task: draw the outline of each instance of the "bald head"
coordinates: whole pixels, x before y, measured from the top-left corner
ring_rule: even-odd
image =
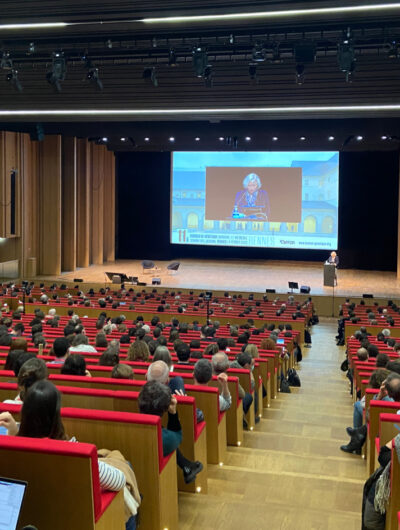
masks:
[[[213,373],[217,375],[226,371],[229,367],[229,361],[228,357],[225,353],[221,352],[218,352],[212,356],[211,364],[212,364]]]
[[[400,375],[399,375],[395,373],[391,373],[386,379],[385,382],[385,386],[389,397],[390,397],[396,402],[400,401]]]
[[[149,366],[148,371],[146,376],[148,381],[156,381],[160,383],[167,384],[169,380],[169,368],[167,364],[163,361],[159,360],[154,362]]]

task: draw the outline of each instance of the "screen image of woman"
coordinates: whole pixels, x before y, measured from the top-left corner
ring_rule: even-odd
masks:
[[[234,218],[250,218],[268,221],[270,213],[270,208],[269,199],[267,191],[261,189],[262,185],[259,176],[254,173],[250,173],[243,179],[243,190],[241,190],[236,193],[232,216]]]

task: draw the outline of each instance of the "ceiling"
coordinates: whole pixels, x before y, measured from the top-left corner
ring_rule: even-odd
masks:
[[[400,47],[397,55],[397,43],[400,39],[400,9],[371,13],[367,10],[358,13],[294,16],[256,19],[214,20],[202,22],[190,21],[180,24],[142,22],[147,17],[186,16],[319,8],[340,6],[341,2],[299,1],[181,0],[161,1],[130,1],[67,0],[60,2],[45,0],[6,1],[0,3],[0,51],[9,54],[0,71],[0,119],[8,122],[113,121],[152,121],[262,120],[328,118],[395,117],[400,115]],[[63,52],[66,63],[66,74],[59,93],[46,80],[46,73],[52,71],[52,52]],[[338,63],[338,47],[347,37],[354,51],[355,69],[348,82]],[[304,71],[300,84],[296,83],[296,46],[305,42],[315,47],[315,62],[303,61]],[[207,50],[207,62],[212,68],[208,80],[195,75],[192,50],[197,47]],[[71,24],[64,27],[33,29],[29,28],[5,29],[1,25],[16,23],[47,23],[52,22]],[[146,67],[154,68],[158,86],[144,80],[143,72]],[[104,89],[86,79],[90,68],[96,69]],[[342,109],[353,105],[398,105],[398,108]],[[14,83],[6,80],[13,71],[23,89],[20,93]],[[253,52],[256,47],[262,50],[263,61],[255,62]],[[256,65],[256,74],[252,80],[249,74],[249,64]],[[176,55],[176,65],[169,65],[170,49]],[[349,5],[381,3],[364,0]],[[56,111],[71,111],[61,117]],[[75,110],[91,112],[79,115]],[[29,115],[15,111],[32,111]]]

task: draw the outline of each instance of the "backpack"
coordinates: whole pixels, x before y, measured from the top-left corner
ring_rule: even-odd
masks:
[[[301,382],[299,376],[296,371],[295,369],[290,369],[288,370],[287,379],[289,386],[299,387],[301,386]]]
[[[288,381],[284,378],[282,378],[280,384],[280,392],[283,393],[291,393],[290,387]]]
[[[298,363],[302,361],[302,351],[300,345],[297,345],[294,351],[294,354],[295,362]]]
[[[311,344],[312,342],[311,336],[308,330],[305,329],[304,332],[304,342],[307,344]]]

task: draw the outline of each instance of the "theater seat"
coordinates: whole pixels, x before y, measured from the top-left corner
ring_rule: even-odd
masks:
[[[99,481],[97,451],[95,445],[84,443],[72,443],[65,441],[0,436],[0,446],[1,472],[3,476],[28,482],[20,520],[21,527],[29,524],[41,529],[76,530],[100,530],[106,529],[123,530],[125,526],[123,491],[117,492],[101,492]]]

